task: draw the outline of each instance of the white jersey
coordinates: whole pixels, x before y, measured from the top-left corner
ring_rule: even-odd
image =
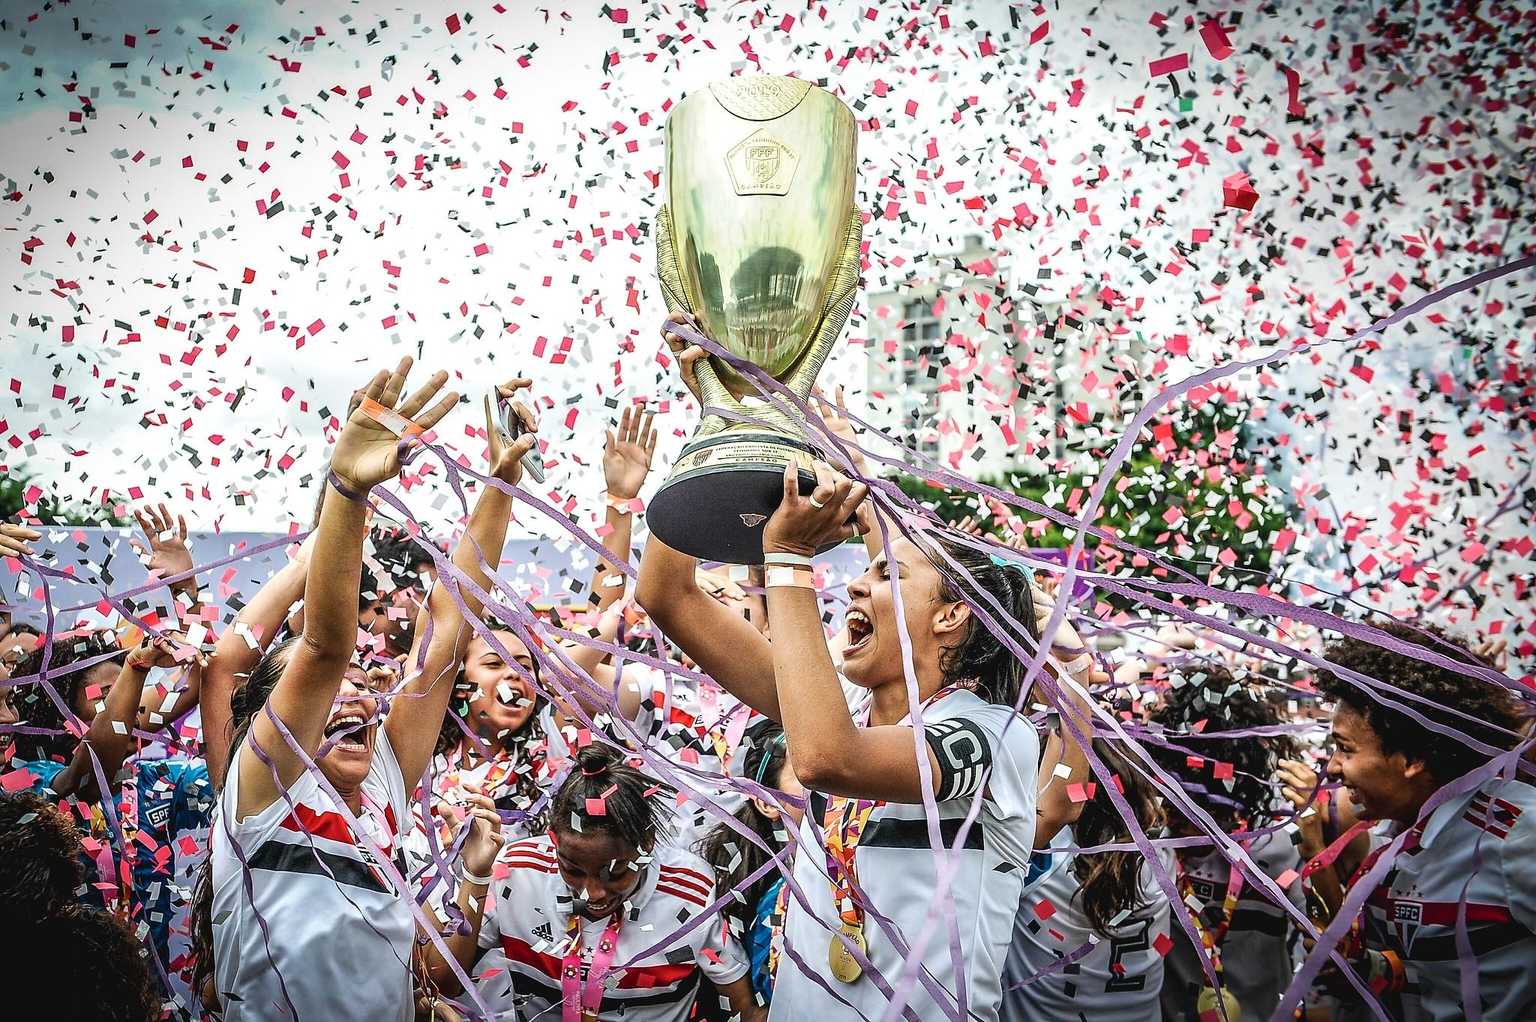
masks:
[[[1372,935],[1403,958],[1407,980],[1403,996],[1403,1017],[1446,1020],[1466,1018],[1464,995],[1457,946],[1457,918],[1464,912],[1466,936],[1476,965],[1477,993],[1484,1022],[1512,1022],[1531,1019],[1536,1007],[1536,788],[1523,782],[1494,779],[1476,791],[1447,801],[1432,812],[1417,836],[1410,832],[1388,873],[1367,902]]]
[[[969,742],[974,752],[972,775],[958,782],[968,791],[985,790],[980,809],[957,854],[950,889],[943,896],[955,915],[961,951],[959,981],[945,926],[936,927],[922,952],[923,971],[938,985],[952,1015],[957,986],[963,986],[971,1017],[987,1021],[999,1018],[1003,970],[1032,850],[1035,829],[1039,740],[1033,726],[1006,706],[989,704],[970,691],[958,690],[927,706],[922,716],[929,735],[947,734]],[[829,943],[839,924],[819,828],[827,798],[812,792],[794,868],[794,879],[809,901],[810,911],[791,895],[770,1011],[773,1020],[880,1019],[890,1003],[868,974],[848,985],[828,976]],[[858,842],[855,863],[858,882],[869,902],[864,931],[871,963],[892,989],[899,987],[907,954],[899,950],[875,915],[884,916],[905,947],[916,941],[939,894],[924,805],[887,803],[874,808]],[[938,801],[938,829],[946,846],[953,846],[974,800],[966,795]],[[923,1020],[947,1017],[921,983],[908,996],[903,1017]],[[807,975],[792,957],[798,955],[815,976]]]
[[[1294,973],[1292,945],[1298,933],[1288,914],[1252,883],[1244,883],[1220,947],[1224,985],[1240,1002],[1244,1018],[1266,1018],[1275,1010]],[[1180,924],[1171,926],[1173,946],[1166,958],[1162,1000],[1164,1019],[1195,1021],[1198,997],[1206,982],[1199,955]],[[1179,862],[1206,927],[1219,926],[1231,872],[1229,861],[1220,850],[1212,850],[1204,855],[1186,853]],[[1274,880],[1303,866],[1300,854],[1287,833],[1278,830],[1254,839],[1248,851],[1260,871]],[[1283,889],[1291,905],[1304,913],[1305,902],[1302,882],[1294,880]],[[1182,903],[1174,908],[1187,912],[1190,908]]]
[[[363,808],[357,819],[373,833],[360,841],[314,777],[306,771],[271,806],[236,823],[241,757],[254,754],[242,742],[228,772],[212,837],[215,980],[227,1022],[296,1018],[302,1022],[349,1018],[410,1021],[414,1016],[410,963],[414,926],[408,900],[399,895],[379,865],[375,845],[400,868],[398,849],[399,821],[409,819],[405,785],[383,728],[379,728],[370,770],[361,786]],[[247,878],[232,843],[236,841],[248,865],[252,897],[246,894]]]
[[[1083,908],[1080,883],[1074,868],[1075,856],[1062,849],[1072,843],[1071,831],[1063,829],[1052,843],[1052,850],[1034,856],[1043,873],[1025,892],[1014,923],[1014,940],[1006,965],[1003,1019],[1087,1020],[1091,1022],[1145,1022],[1159,1018],[1159,997],[1163,979],[1163,953],[1169,945],[1170,901],[1144,860],[1139,875],[1139,902],[1130,915],[1103,934],[1094,929]],[[1062,958],[1092,943],[1092,949],[1066,966],[1051,969]],[[1171,852],[1158,855],[1171,876],[1176,872]]]
[[[723,916],[718,915],[650,950],[669,935],[691,923],[714,899],[714,878],[705,861],[676,847],[660,846],[627,903],[612,971],[607,975],[599,1022],[686,1022],[691,1011],[702,974],[719,986],[745,977],[749,964],[738,942],[724,932]],[[502,1021],[549,1022],[561,1018],[561,973],[570,917],[570,889],[559,876],[553,842],[547,836],[508,844],[497,857],[492,888],[479,935],[479,946],[488,951],[474,970],[481,997]],[[587,960],[607,926],[607,920],[582,920],[582,944]]]

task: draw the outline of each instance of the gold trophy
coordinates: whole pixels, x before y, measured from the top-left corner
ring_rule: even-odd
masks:
[[[728,79],[690,94],[672,110],[666,128],[667,202],[656,219],[658,273],[669,310],[687,312],[729,353],[760,368],[804,401],[852,309],[859,277],[862,214],[854,204],[856,125],[851,110],[829,92],[788,76],[753,76]],[[819,453],[793,418],[759,395],[756,386],[715,357],[696,364],[703,405],[756,419],[749,423],[707,413],[646,511],[650,530],[668,546],[703,559],[745,564],[762,563],[761,528],[781,501],[785,466],[798,464],[803,494],[815,486],[810,464]]]

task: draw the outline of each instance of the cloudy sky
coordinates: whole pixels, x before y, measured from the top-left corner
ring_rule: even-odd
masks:
[[[202,527],[279,529],[308,516],[328,416],[372,369],[405,353],[454,372],[472,397],[496,378],[534,376],[553,464],[545,494],[556,506],[592,507],[601,430],[621,403],[647,398],[665,409],[668,458],[691,429],[654,333],[662,313],[649,233],[659,194],[666,107],[707,81],[759,69],[825,81],[861,118],[859,203],[869,212],[867,291],[942,272],[942,256],[974,234],[989,240],[1018,308],[1070,298],[1088,329],[1130,323],[1159,357],[1097,384],[1115,393],[1133,376],[1153,392],[1208,366],[1309,337],[1341,337],[1437,285],[1488,267],[1531,242],[1530,226],[1507,215],[1518,188],[1518,113],[1489,109],[1464,130],[1467,82],[1445,78],[1427,31],[1389,55],[1376,52],[1381,34],[1314,3],[1229,12],[1212,32],[1192,8],[1143,5],[875,4],[586,4],[156,3],[6,3],[0,74],[6,92],[3,227],[4,462],[77,499],[176,497]],[[1473,569],[1529,523],[1528,507],[1493,518],[1531,464],[1526,434],[1478,391],[1489,375],[1529,367],[1530,275],[1482,291],[1445,320],[1390,334],[1381,352],[1338,346],[1233,379],[1299,503],[1300,544],[1327,544],[1350,513],[1385,572],[1449,542]],[[849,383],[860,411],[866,362],[881,350],[860,307],[823,380]],[[443,431],[471,459],[481,453],[467,406]],[[419,486],[409,496],[427,517],[452,518],[448,499]],[[1247,173],[1257,207],[1229,206],[1222,183]],[[1529,551],[1507,550],[1501,580],[1529,571]],[[1444,536],[1406,535],[1399,508],[1419,527],[1438,518]],[[1025,443],[1050,435],[1053,422],[1024,421]],[[1380,428],[1406,408],[1420,416],[1404,430]]]

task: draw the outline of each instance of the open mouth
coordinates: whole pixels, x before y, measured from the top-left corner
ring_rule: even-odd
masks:
[[[850,641],[844,650],[844,658],[861,650],[870,644],[874,635],[874,627],[869,618],[861,611],[856,608],[850,608],[847,612],[845,618],[845,625]]]
[[[361,752],[366,750],[365,729],[370,726],[367,717],[359,712],[349,712],[334,718],[328,723],[324,733],[325,742],[332,748],[350,752]]]
[[[532,705],[532,700],[520,690],[505,682],[500,682],[496,688],[496,698],[498,703],[509,708],[519,709]]]

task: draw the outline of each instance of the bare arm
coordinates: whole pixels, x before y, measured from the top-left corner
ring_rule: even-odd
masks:
[[[623,506],[637,497],[649,471],[657,441],[653,414],[639,408],[625,407],[616,431],[607,431],[603,459],[606,494],[605,522],[602,546],[609,556],[597,563],[592,583],[593,604],[599,612],[605,610],[622,596],[627,586],[627,579],[619,565],[629,565],[634,512]]]
[[[291,749],[267,713],[277,716],[307,757],[317,750],[344,674],[355,653],[362,547],[366,527],[364,493],[373,486],[394,477],[400,471],[398,435],[368,414],[366,403],[348,419],[337,441],[319,521],[315,548],[305,587],[306,629],[294,647],[264,709],[255,714],[249,738],[271,762],[276,774],[257,756],[240,757],[240,794],[237,819],[262,811],[280,796],[278,785],[289,786],[303,773],[304,761]],[[427,405],[446,381],[447,373],[436,373],[426,385],[400,404],[400,397],[411,362],[407,357],[393,373],[379,373],[368,386],[368,398],[390,410],[428,430],[446,415],[458,398],[452,391],[428,410]],[[343,495],[338,485],[354,496]]]
[[[51,787],[61,796],[73,794],[93,803],[101,799],[92,762],[93,752],[109,785],[117,790],[116,776],[134,747],[132,733],[147,672],[153,667],[174,667],[175,639],[167,637],[147,640],[129,653],[102,707],[96,714],[69,764],[55,779]]]
[[[232,734],[231,699],[234,691],[248,675],[268,648],[291,607],[303,599],[311,552],[318,533],[313,531],[287,563],[266,582],[219,637],[208,666],[203,673],[199,700],[206,757],[210,778],[216,789],[222,789],[229,759]]]
[[[775,720],[781,719],[774,673],[774,657],[768,641],[753,625],[706,594],[695,580],[697,560],[674,550],[652,535],[643,552],[636,599],[662,631],[723,687],[760,712]]]
[[[457,592],[464,605],[462,610],[447,588],[454,583],[439,579],[418,617],[413,648],[406,660],[407,682],[394,699],[384,726],[409,791],[414,787],[425,769],[443,724],[456,675],[473,632],[464,615],[477,619],[483,610],[483,602],[464,587]],[[453,565],[483,591],[490,584],[487,566],[499,564],[511,511],[511,498],[496,487],[486,486],[482,490],[452,557]],[[513,486],[521,479],[521,459],[536,443],[532,413],[519,402],[515,408],[529,430],[514,441],[504,437],[493,422],[487,402],[486,416],[492,475]],[[504,398],[532,381],[519,378],[501,386]],[[430,620],[431,640],[426,639]]]
[[[1037,821],[1034,841],[1036,849],[1046,849],[1062,827],[1071,826],[1081,815],[1086,802],[1071,798],[1071,786],[1091,782],[1091,769],[1082,735],[1090,743],[1092,739],[1092,704],[1088,686],[1094,683],[1107,683],[1110,677],[1095,667],[1080,636],[1064,616],[1051,642],[1051,654],[1073,672],[1069,677],[1049,667],[1061,697],[1057,705],[1059,728],[1050,735],[1038,779]],[[1051,597],[1036,588],[1034,596],[1036,618],[1043,626],[1052,615]]]
[[[464,876],[458,887],[457,907],[468,925],[467,932],[444,932],[443,921],[438,919],[438,930],[452,957],[463,970],[470,971],[478,954],[478,941],[489,884],[477,882],[467,877],[489,878],[502,845],[501,819],[492,800],[477,789],[466,789],[467,813],[463,825],[471,828],[461,853]],[[462,984],[434,942],[428,942],[425,951],[427,971],[437,988],[450,996],[462,991]],[[433,909],[423,906],[430,915]]]
[[[726,1000],[733,1018],[741,1022],[763,1022],[767,1017],[766,1010],[758,1004],[748,976],[744,976],[731,983],[717,986],[717,990]]]

